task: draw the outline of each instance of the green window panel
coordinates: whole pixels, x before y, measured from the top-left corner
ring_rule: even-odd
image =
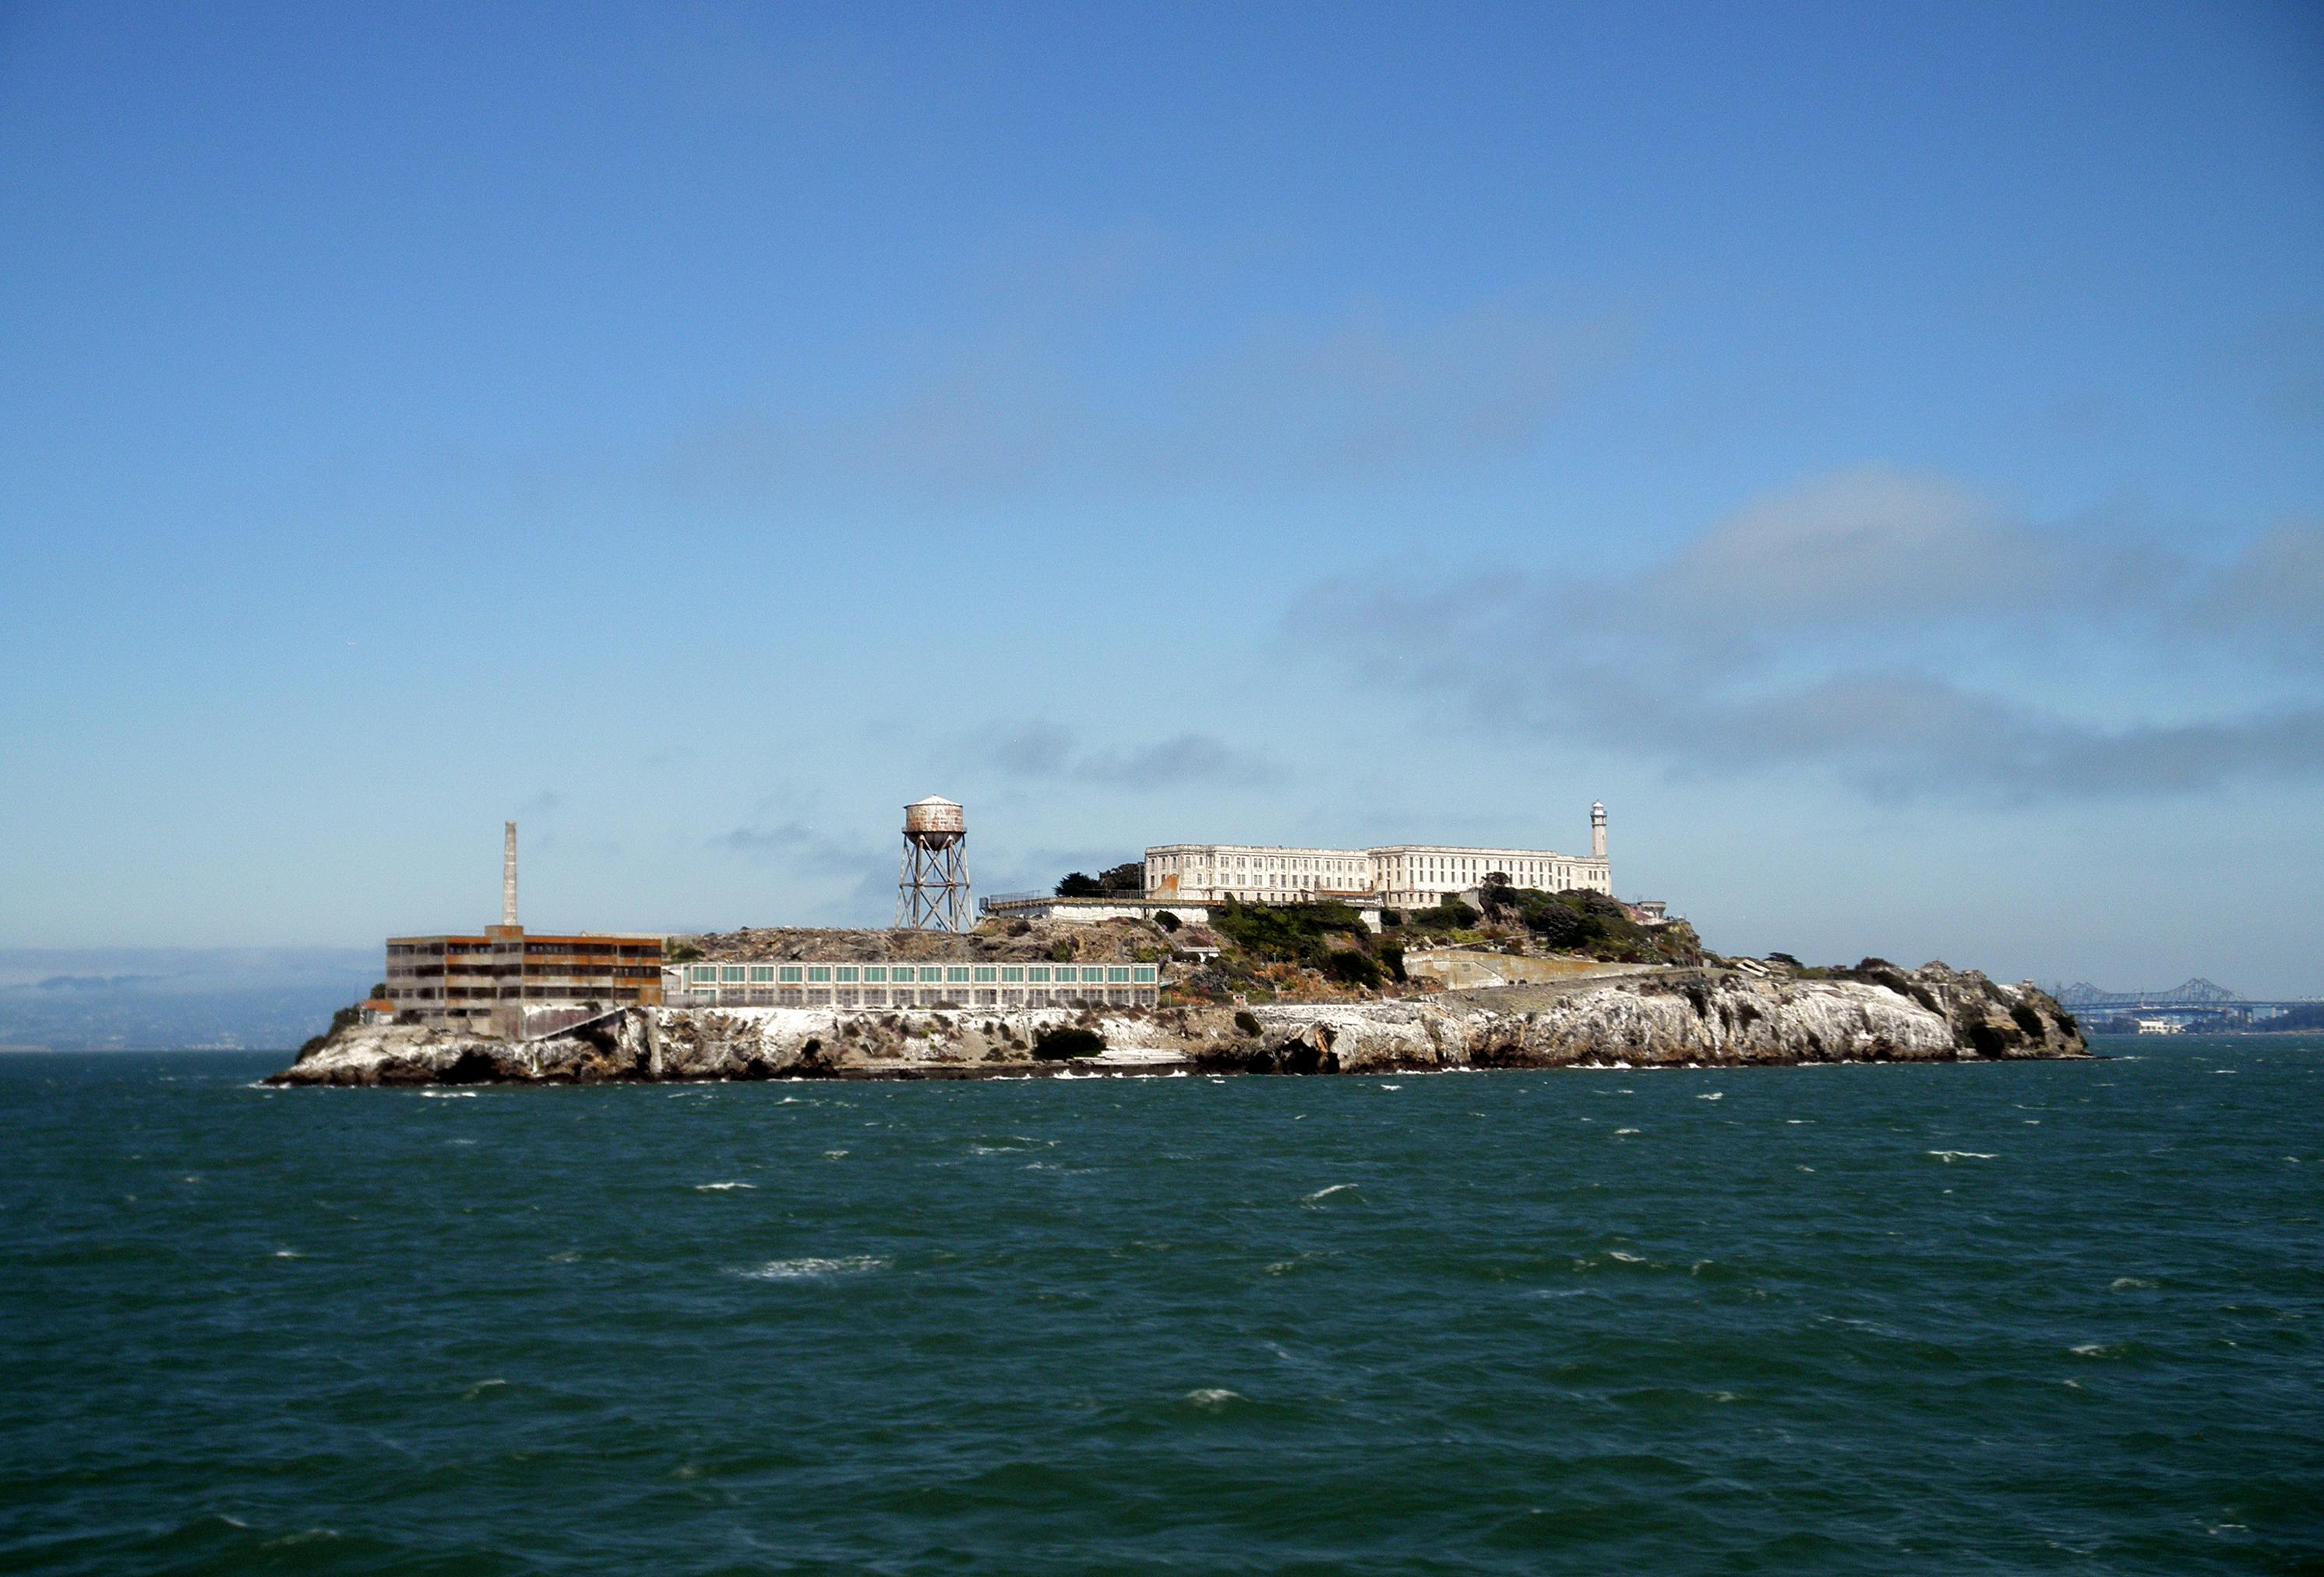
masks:
[[[854,983],[858,978],[858,969],[853,966],[841,966],[835,970],[835,981],[845,983]]]
[[[751,983],[771,983],[774,978],[774,971],[772,966],[751,966],[749,976]]]
[[[1081,973],[1083,982],[1090,983],[1102,983],[1105,977],[1104,968],[1093,966],[1083,966]]]
[[[920,981],[928,983],[940,983],[944,977],[943,968],[936,966],[920,966],[918,973]]]
[[[998,979],[996,968],[992,966],[976,966],[973,972],[973,981],[978,983],[994,982]]]
[[[887,980],[887,969],[883,966],[866,966],[862,973],[862,979],[867,983],[881,983]]]
[[[1034,966],[1025,971],[1025,977],[1029,983],[1047,983],[1050,979],[1050,970],[1045,966]]]
[[[715,966],[702,966],[698,965],[690,967],[688,973],[690,981],[695,983],[715,983],[717,973]]]
[[[1107,969],[1106,977],[1108,983],[1129,983],[1132,978],[1130,969],[1125,966],[1116,966]]]
[[[1004,966],[1001,971],[1001,980],[1004,982],[1022,982],[1026,977],[1026,970],[1020,966]]]
[[[807,970],[807,979],[809,982],[828,982],[832,978],[832,972],[830,966],[809,966]]]
[[[948,983],[967,983],[970,978],[969,969],[965,966],[947,966],[945,972],[945,978]]]
[[[803,968],[798,965],[786,965],[779,968],[779,982],[786,983],[798,983],[803,979]]]
[[[1136,968],[1134,978],[1138,983],[1151,983],[1157,980],[1157,968],[1152,965],[1140,965]]]
[[[721,973],[722,982],[729,983],[743,983],[746,977],[744,967],[739,966],[723,966]]]

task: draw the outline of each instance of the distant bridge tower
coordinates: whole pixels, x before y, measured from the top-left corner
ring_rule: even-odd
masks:
[[[1604,861],[1607,856],[1607,822],[1605,807],[1601,802],[1593,802],[1591,814],[1591,855],[1594,860]]]
[[[966,932],[971,925],[970,883],[965,856],[964,810],[959,804],[933,796],[905,807],[904,843],[895,923],[898,928]]]
[[[503,911],[502,925],[512,928],[518,925],[518,886],[517,825],[513,820],[505,822],[504,840]]]

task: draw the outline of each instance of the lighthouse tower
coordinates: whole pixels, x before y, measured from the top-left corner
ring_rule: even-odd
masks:
[[[1591,858],[1601,862],[1607,860],[1607,822],[1605,807],[1601,802],[1593,802],[1591,814]]]

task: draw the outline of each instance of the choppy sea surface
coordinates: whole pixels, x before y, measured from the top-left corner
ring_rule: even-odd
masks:
[[[2106,1042],[2093,1063],[1439,1075],[401,1092],[255,1089],[280,1057],[235,1054],[0,1057],[0,1569],[67,1572],[2255,1572],[2324,1571],[2324,1040],[2255,1038]]]

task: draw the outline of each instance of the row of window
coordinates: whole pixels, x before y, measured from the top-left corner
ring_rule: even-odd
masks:
[[[1128,1006],[1156,1006],[1159,987],[1115,985],[1010,988],[995,985],[978,988],[918,988],[912,986],[808,986],[794,990],[772,986],[739,987],[722,985],[674,992],[668,1005],[674,1007],[749,1006],[869,1008],[901,1007],[943,1010],[966,1007]]]
[[[1099,984],[1156,983],[1157,965],[861,965],[844,964],[716,965],[695,964],[687,967],[687,981],[692,985],[780,983],[983,983],[1038,984],[1083,982]]]

